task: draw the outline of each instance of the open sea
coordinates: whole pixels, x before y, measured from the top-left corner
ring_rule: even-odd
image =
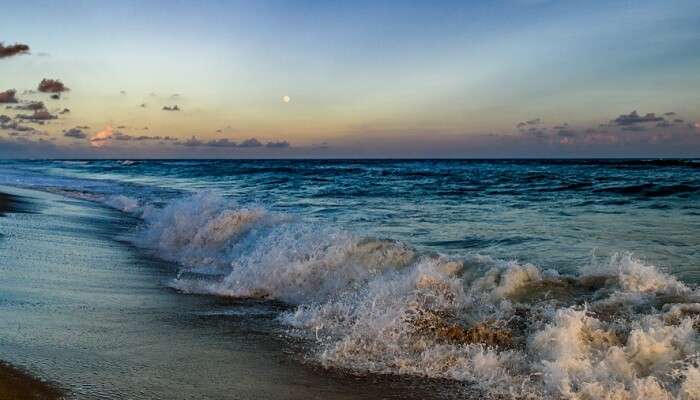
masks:
[[[454,397],[461,398],[700,399],[700,160],[120,160],[10,161],[0,161],[0,185],[90,204],[97,218],[104,214],[118,222],[98,235],[102,252],[111,246],[129,246],[129,256],[159,264],[155,291],[168,310],[195,310],[199,335],[184,332],[179,339],[194,355],[199,343],[206,343],[213,356],[177,360],[184,369],[210,371],[191,388],[152,385],[147,377],[142,383],[152,389],[143,398],[197,398],[197,393],[216,398],[267,398],[321,396],[318,392],[257,391],[255,384],[230,383],[231,392],[215,372],[237,362],[236,349],[211,348],[212,341],[244,338],[246,326],[254,326],[254,336],[265,343],[264,352],[291,354],[282,369],[308,368],[308,386],[329,385],[325,396],[338,398],[361,379],[380,379],[376,385],[356,397]],[[74,367],[47,366],[35,344],[13,353],[23,335],[0,329],[0,358],[37,360],[40,369],[69,369],[48,377],[59,381],[80,374]],[[21,280],[24,247],[2,248],[19,225],[9,224],[11,216],[0,219],[0,268]],[[42,289],[14,296],[0,285],[0,312],[15,322],[35,312],[33,306],[20,306],[17,298],[41,297]],[[117,398],[135,384],[126,372],[122,382],[93,390],[84,384],[67,386],[88,398]],[[160,319],[139,313],[131,318],[152,333],[178,326],[179,317]],[[131,261],[109,271],[115,277],[142,261]],[[31,272],[45,279],[43,273],[62,274],[60,267]],[[159,336],[136,330],[134,335],[157,342]],[[83,340],[94,344],[101,337],[96,332]],[[140,278],[130,274],[126,285],[137,285]],[[144,354],[166,350],[153,344]],[[93,359],[92,370],[102,368],[101,359]],[[78,224],[91,225],[88,217]],[[326,375],[335,380],[319,382]]]

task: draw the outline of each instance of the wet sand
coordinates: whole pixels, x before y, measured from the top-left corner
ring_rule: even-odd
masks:
[[[32,376],[6,363],[0,362],[0,400],[30,400],[34,399],[49,400],[61,398],[61,391],[55,387]]]
[[[138,220],[99,205],[46,193],[0,187],[0,191],[22,200],[34,213],[11,213],[12,208],[6,206],[6,216],[0,219],[0,310],[0,353],[6,362],[66,389],[66,397],[80,399],[192,399],[377,399],[384,398],[419,399],[453,397],[458,393],[465,399],[465,392],[451,383],[416,378],[369,375],[360,376],[322,367],[304,359],[302,348],[308,344],[290,339],[276,319],[277,312],[286,305],[276,303],[227,300],[218,297],[185,295],[168,288],[165,283],[176,275],[176,267],[152,257],[131,245],[125,238],[138,225]]]

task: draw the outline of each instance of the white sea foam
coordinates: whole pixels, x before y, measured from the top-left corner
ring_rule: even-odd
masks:
[[[444,255],[421,253],[401,242],[368,238],[257,207],[244,207],[208,191],[173,202],[162,208],[140,207],[145,227],[135,239],[139,245],[155,250],[161,257],[178,262],[185,271],[171,285],[182,291],[226,296],[280,299],[298,307],[279,316],[293,334],[303,336],[317,345],[310,357],[326,366],[378,373],[405,374],[463,381],[480,388],[489,396],[522,398],[615,399],[700,399],[698,319],[700,304],[697,291],[672,276],[625,253],[605,261],[594,260],[575,276],[565,276],[533,265],[476,256],[458,260]],[[139,203],[113,198],[113,206],[134,212]],[[196,272],[218,273],[205,278]]]
[[[102,202],[109,206],[124,212],[133,213],[139,210],[140,206],[138,200],[133,198],[122,195],[115,195],[111,196],[108,196],[103,199]]]

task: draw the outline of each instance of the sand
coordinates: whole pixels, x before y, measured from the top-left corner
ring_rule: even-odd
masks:
[[[30,375],[4,362],[0,362],[0,400],[14,400],[37,399],[57,399],[61,398],[61,391],[57,388]]]

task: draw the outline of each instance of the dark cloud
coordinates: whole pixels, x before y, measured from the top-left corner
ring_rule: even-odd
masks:
[[[12,107],[8,106],[7,108],[10,108],[18,110],[24,110],[31,111],[44,110],[45,106],[43,102],[39,101],[33,101],[26,103],[22,104]]]
[[[63,110],[58,113],[61,114],[65,114],[70,113],[70,109],[66,108],[63,109]]]
[[[141,104],[140,105],[141,108],[146,108],[146,103],[143,103]]]
[[[534,118],[536,119],[529,120],[522,122],[520,122],[515,126],[519,129],[523,129],[529,126],[539,125],[541,122],[541,118]]]
[[[12,134],[15,133],[39,134],[44,133],[35,129],[35,128],[24,125],[22,125],[15,121],[11,121],[11,119],[3,114],[0,118],[0,129],[8,131],[13,131],[9,134],[12,136],[17,136],[17,134]]]
[[[676,114],[676,112],[667,112],[662,115],[666,116],[675,116]]]
[[[16,97],[16,90],[12,89],[10,89],[3,92],[0,92],[0,103],[17,103],[18,101]]]
[[[13,45],[5,46],[3,42],[0,42],[0,59],[28,53],[30,49],[28,45],[18,43]]]
[[[43,79],[38,86],[38,91],[45,93],[59,93],[71,90],[65,86],[60,80],[56,79]]]
[[[630,126],[625,126],[620,129],[624,131],[639,132],[646,131],[646,128],[643,126],[637,125],[634,125]]]
[[[685,122],[683,119],[682,119],[676,118],[678,119],[674,119],[673,122],[673,123],[682,124]]]
[[[60,94],[56,93],[57,94],[53,94],[49,97],[54,100],[59,100],[60,98]]]
[[[171,107],[169,106],[163,106],[162,110],[167,111],[180,111],[180,107],[179,109],[178,105],[175,105]]]
[[[664,121],[664,117],[657,117],[655,113],[648,113],[644,116],[640,116],[637,111],[633,111],[629,114],[624,114],[619,116],[610,122],[620,126],[631,125],[643,123],[654,122],[659,122]]]
[[[251,138],[244,141],[239,144],[233,140],[227,138],[217,139],[206,141],[200,139],[193,135],[191,138],[184,141],[174,140],[176,145],[182,146],[193,147],[231,148],[259,148],[263,147],[272,148],[289,148],[290,144],[286,141],[270,142],[264,145],[257,138]],[[167,140],[167,136],[164,140]]]
[[[87,133],[83,132],[80,128],[81,127],[75,127],[77,128],[72,128],[66,131],[64,131],[64,136],[76,139],[85,139],[88,137]]]
[[[105,140],[130,141],[175,141],[178,139],[168,136],[156,136],[142,135],[136,136],[117,131],[105,138]]]
[[[246,148],[250,148],[261,147],[262,143],[258,140],[255,138],[249,138],[251,139],[247,139],[240,143],[239,147]]]
[[[17,118],[30,121],[43,121],[55,119],[58,117],[51,114],[46,110],[36,110],[33,114],[29,115],[19,114],[15,117]]]
[[[286,141],[278,141],[276,142],[268,142],[266,145],[266,147],[271,148],[288,148],[290,147],[290,143]]]
[[[78,126],[75,128],[82,129],[90,129],[89,126]]]

